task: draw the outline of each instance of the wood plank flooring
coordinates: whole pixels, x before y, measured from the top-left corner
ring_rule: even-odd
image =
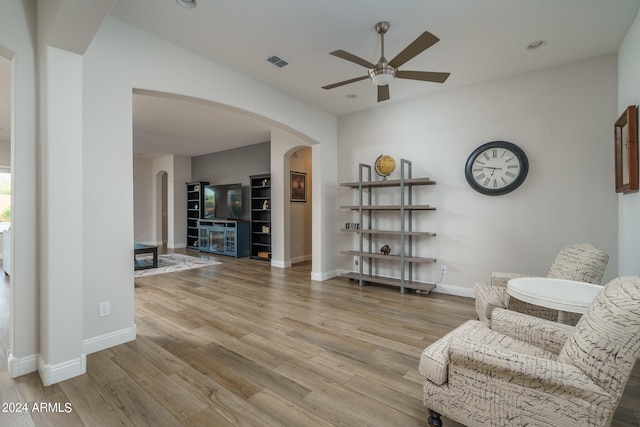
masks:
[[[309,280],[310,264],[297,265],[288,269],[271,268],[268,263],[256,260],[215,257],[224,264],[137,279],[135,284],[137,340],[87,356],[87,374],[49,387],[43,387],[36,373],[9,380],[6,370],[0,373],[0,403],[26,403],[30,413],[0,413],[0,426],[427,426],[426,411],[422,404],[421,376],[417,370],[420,351],[452,329],[475,316],[473,300],[434,293],[429,295],[401,294],[395,289],[374,286],[359,288],[357,284],[338,278],[323,282]],[[637,365],[612,426],[639,426],[640,416],[640,370]],[[32,412],[33,406],[45,403],[48,411]],[[446,427],[461,427],[456,423],[445,420]],[[198,252],[180,251],[194,255]]]

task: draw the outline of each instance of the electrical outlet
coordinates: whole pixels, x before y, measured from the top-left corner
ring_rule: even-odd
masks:
[[[441,270],[442,274],[446,274],[447,272],[447,266],[443,264],[442,266],[441,264]]]
[[[99,317],[103,317],[111,315],[110,314],[110,303],[108,302],[102,302],[104,303],[99,303]]]

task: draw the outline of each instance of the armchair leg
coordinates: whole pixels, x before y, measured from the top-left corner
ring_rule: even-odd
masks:
[[[428,422],[429,426],[436,427],[442,427],[442,425],[441,414],[438,413],[430,409],[428,409],[429,416],[428,418]]]

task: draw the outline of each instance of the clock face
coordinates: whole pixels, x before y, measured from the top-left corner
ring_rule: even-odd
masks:
[[[466,178],[471,187],[482,194],[493,195],[501,195],[509,193],[521,185],[526,177],[528,170],[528,161],[524,152],[517,145],[504,141],[493,141],[478,147],[468,158],[465,170]]]

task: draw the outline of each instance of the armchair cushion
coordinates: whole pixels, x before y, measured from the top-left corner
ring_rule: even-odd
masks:
[[[475,283],[474,287],[475,305],[479,320],[488,322],[491,317],[491,313],[495,307],[507,307],[509,300],[509,296],[506,290],[508,281],[513,278],[526,277],[525,275],[512,273],[492,272],[490,283]]]
[[[513,273],[497,272],[492,272],[491,277],[490,284],[494,286],[499,286],[506,289],[509,280],[513,278],[526,277],[531,276],[529,275]]]
[[[506,307],[507,303],[506,296],[507,296],[506,289],[499,286],[493,286],[489,284],[481,283],[474,283],[475,307],[479,320],[488,322],[491,317],[493,310],[498,307]]]
[[[582,243],[568,246],[558,253],[548,272],[547,277],[580,281],[595,284],[600,284],[602,280],[603,274],[609,259],[609,255],[590,244],[586,243]]]
[[[485,322],[473,321],[468,321],[425,349],[422,353],[419,365],[419,371],[423,376],[437,385],[441,385],[446,383],[448,379],[449,363],[451,351],[450,347],[453,342],[465,337],[470,336],[488,346],[498,349],[506,349],[514,352],[539,356],[552,359],[556,359],[556,355],[541,348],[492,331]]]
[[[589,310],[578,322],[573,333],[562,349],[558,357],[559,361],[572,364],[580,369],[609,393],[621,395],[638,356],[640,352],[640,277],[621,277],[610,282],[596,298]]]
[[[464,366],[463,371],[492,372],[506,380],[507,384],[503,384],[505,391],[510,387],[515,394],[520,394],[526,388],[537,389],[544,392],[561,390],[562,399],[569,398],[613,408],[612,396],[584,375],[579,369],[574,366],[551,359],[546,355],[527,354],[515,349],[510,349],[489,344],[479,340],[477,336],[468,336],[452,341],[449,350],[449,358],[455,372],[457,366]],[[452,379],[451,386],[455,384],[456,380]]]
[[[556,355],[560,353],[568,338],[574,332],[574,327],[567,325],[547,320],[541,319],[524,314],[501,308],[497,308],[492,314],[491,329],[496,332],[504,334],[521,341],[534,345],[550,352]]]

